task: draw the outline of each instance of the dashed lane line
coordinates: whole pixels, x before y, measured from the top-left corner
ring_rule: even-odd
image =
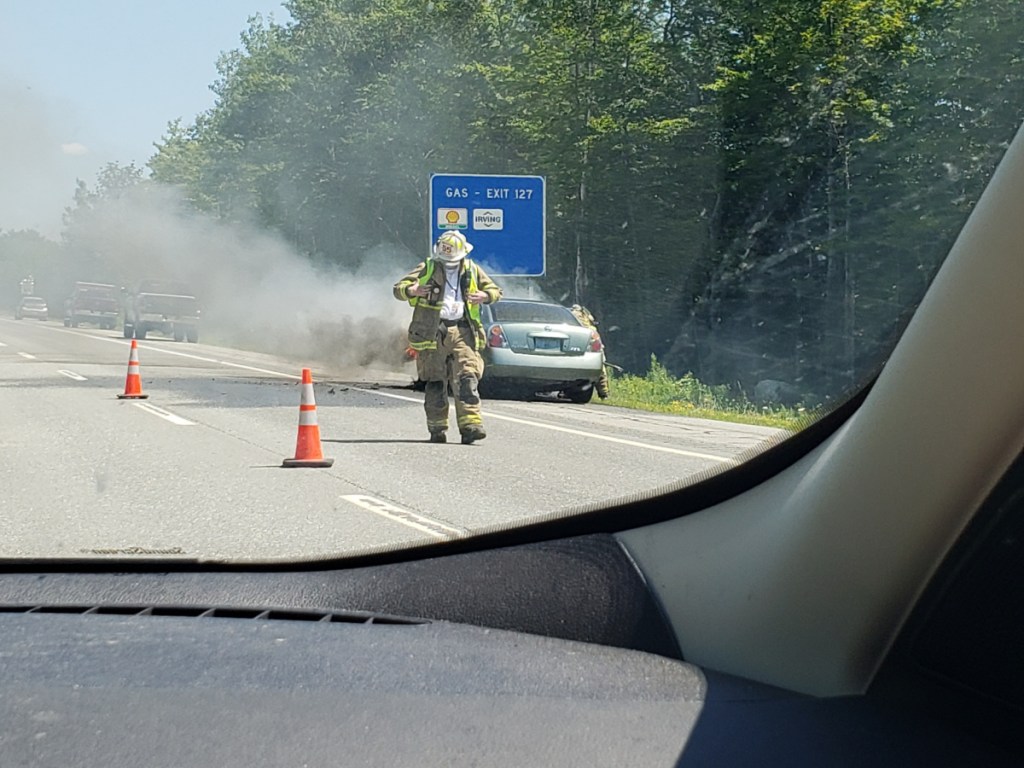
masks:
[[[138,408],[157,416],[175,425],[184,426],[194,425],[195,423],[150,403],[137,402],[132,404]]]
[[[351,494],[340,497],[351,503],[375,514],[428,534],[440,540],[447,540],[459,538],[466,535],[467,531],[447,525],[428,517],[407,510],[383,500],[369,495]]]

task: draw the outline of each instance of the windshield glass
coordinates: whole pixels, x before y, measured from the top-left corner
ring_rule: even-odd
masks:
[[[578,323],[572,315],[566,308],[556,305],[531,302],[520,302],[513,300],[502,300],[491,307],[490,312],[494,321],[499,322],[553,323],[577,325]]]
[[[850,397],[880,369],[1022,121],[1024,72],[1019,62],[1024,22],[1017,0],[595,2],[324,0],[124,3],[94,0],[54,4],[8,3],[0,32],[0,92],[6,107],[0,150],[0,354],[5,531],[0,558],[159,557],[234,561],[334,557],[473,536],[694,482],[736,466],[794,434]],[[40,296],[52,310],[26,314],[28,294]]]

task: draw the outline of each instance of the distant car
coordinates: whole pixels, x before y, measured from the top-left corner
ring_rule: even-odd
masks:
[[[200,311],[198,301],[190,287],[182,283],[156,280],[143,280],[135,291],[126,296],[123,330],[124,338],[145,339],[150,331],[156,331],[174,338],[178,343],[186,339],[190,343],[198,343]]]
[[[575,403],[589,403],[594,391],[594,384],[601,375],[603,363],[602,341],[596,330],[582,326],[569,309],[559,304],[544,301],[524,299],[503,299],[498,302],[480,307],[487,342],[483,354],[485,361],[485,376],[481,383],[482,394],[515,394],[528,396],[543,392],[556,392]]]
[[[86,282],[76,282],[70,297],[65,301],[64,320],[64,327],[76,327],[84,323],[92,323],[101,328],[110,330],[115,328],[119,314],[120,295],[116,287],[110,284]]]
[[[15,314],[16,319],[35,318],[33,319],[46,320],[48,317],[48,308],[44,298],[33,296],[23,296]]]

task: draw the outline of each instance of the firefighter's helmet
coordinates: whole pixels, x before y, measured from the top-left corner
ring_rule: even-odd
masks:
[[[462,233],[458,231],[450,230],[442,233],[438,238],[433,249],[433,255],[436,260],[445,263],[455,263],[466,257],[473,247]]]

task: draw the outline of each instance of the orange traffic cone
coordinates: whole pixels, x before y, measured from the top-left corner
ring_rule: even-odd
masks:
[[[142,393],[138,352],[136,339],[134,337],[131,342],[131,347],[124,393],[119,395],[118,398],[123,399],[145,399],[149,396]]]
[[[333,458],[324,458],[322,454],[311,373],[310,369],[304,368],[302,372],[302,384],[298,432],[295,457],[283,461],[282,467],[329,467],[333,465]]]

